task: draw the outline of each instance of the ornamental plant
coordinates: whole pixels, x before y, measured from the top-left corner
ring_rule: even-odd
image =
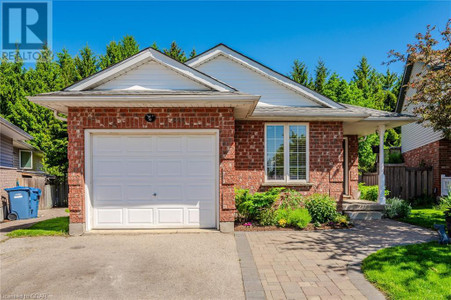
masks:
[[[330,221],[334,221],[337,214],[336,203],[334,199],[327,195],[323,194],[315,194],[306,198],[305,206],[308,210],[312,218],[313,222],[318,222],[322,224]]]
[[[263,211],[270,208],[274,204],[283,188],[273,188],[265,192],[259,192],[252,194],[246,189],[235,189],[235,197],[236,207],[241,217],[245,220],[252,220],[259,221],[261,217]]]

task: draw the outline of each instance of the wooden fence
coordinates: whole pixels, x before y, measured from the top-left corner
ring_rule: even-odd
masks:
[[[54,207],[66,207],[68,202],[67,201],[68,190],[67,181],[62,181],[52,180],[50,181],[43,176],[34,176],[30,178],[26,177],[19,178],[19,186],[25,186],[32,187],[40,189],[42,193],[40,198],[39,209],[48,209]]]
[[[411,199],[423,196],[433,196],[433,176],[432,167],[418,168],[407,167],[403,164],[386,164],[384,167],[386,189],[390,191],[389,197],[399,197],[403,199]],[[359,176],[359,182],[363,182],[367,185],[378,185],[378,173],[364,173]]]

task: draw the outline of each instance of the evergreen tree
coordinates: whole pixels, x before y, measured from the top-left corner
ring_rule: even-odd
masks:
[[[194,47],[190,53],[189,58],[192,58],[196,56],[197,54],[195,49]]]
[[[291,71],[289,76],[296,82],[305,86],[309,85],[308,84],[309,77],[308,70],[305,64],[299,60],[295,60],[292,67],[292,71]]]
[[[315,71],[314,88],[314,90],[320,93],[323,93],[324,87],[326,83],[329,72],[325,65],[325,62],[320,58],[318,61]]]
[[[81,79],[85,78],[97,72],[97,64],[98,60],[97,58],[91,49],[87,44],[85,47],[80,50],[79,55],[75,57],[75,64],[78,74],[78,78]]]
[[[339,78],[338,74],[334,72],[329,78],[323,89],[323,95],[335,101],[339,101],[340,89],[340,84],[342,80]]]
[[[108,44],[106,48],[106,54],[100,56],[99,65],[100,69],[104,69],[129,57],[130,57],[139,52],[139,46],[137,42],[133,36],[127,36],[129,35],[123,37],[121,41],[117,44],[114,40]]]
[[[170,49],[164,49],[163,52],[170,57],[180,62],[184,63],[187,59],[185,55],[185,52],[179,47],[175,41],[174,40],[171,44],[171,45]]]
[[[56,54],[58,58],[57,62],[59,66],[61,79],[60,77],[60,79],[63,87],[66,87],[72,84],[77,81],[78,77],[77,71],[73,57],[70,55],[67,49],[63,48],[62,52]]]

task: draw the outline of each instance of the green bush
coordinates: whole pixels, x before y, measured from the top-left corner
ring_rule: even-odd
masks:
[[[292,226],[301,229],[305,228],[312,220],[312,218],[309,213],[307,209],[303,208],[299,208],[289,212],[288,216],[287,223]]]
[[[306,198],[306,202],[305,200],[305,205],[309,212],[312,218],[313,222],[325,223],[330,221],[334,221],[337,213],[336,207],[336,203],[333,198],[329,197],[328,195],[322,194],[315,194]]]
[[[276,221],[276,211],[273,207],[269,207],[271,208],[261,210],[259,220],[259,224],[263,226],[272,226],[277,224]]]
[[[298,192],[294,190],[289,190],[282,194],[278,208],[284,209],[288,209],[292,210],[303,207],[304,205],[304,198],[301,193]]]
[[[263,210],[270,208],[272,206],[279,196],[279,194],[284,188],[273,188],[265,192],[257,192],[252,194],[246,189],[235,189],[235,201],[236,207],[239,213],[240,217],[246,221],[252,220],[259,221]]]
[[[389,218],[404,218],[409,216],[411,212],[411,208],[410,204],[406,201],[399,198],[388,198],[386,202],[385,210],[384,215]]]
[[[388,156],[388,163],[392,164],[396,164],[403,163],[403,158],[401,153],[399,152],[393,152],[395,153],[390,153]]]
[[[361,192],[360,198],[366,200],[373,201],[377,201],[379,192],[378,190],[378,186],[377,185],[371,186],[366,186],[365,183],[360,183],[359,182],[358,187]],[[387,190],[385,190],[385,195],[388,196],[390,192]]]
[[[274,217],[275,223],[280,225],[280,221],[283,220],[285,221],[285,224],[287,224],[289,215],[289,211],[286,209],[282,209],[280,208],[275,211],[275,219]],[[284,227],[283,225],[282,227]]]
[[[451,208],[451,193],[449,192],[447,196],[442,197],[439,199],[439,203],[436,208],[437,209],[442,210],[446,210]]]

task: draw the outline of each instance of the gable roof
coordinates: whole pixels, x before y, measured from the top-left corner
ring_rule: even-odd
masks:
[[[234,92],[236,89],[214,78],[176,60],[159,51],[149,47],[128,58],[109,67],[75,83],[70,86],[65,88],[64,91],[73,92],[84,91],[92,89],[146,63],[146,62],[153,61],[195,82],[204,86],[209,90],[221,92]]]
[[[196,68],[202,64],[214,59],[221,55],[239,63],[261,75],[266,77],[286,88],[296,92],[304,97],[325,107],[343,109],[344,107],[340,104],[294,81],[288,77],[268,67],[253,59],[248,57],[222,43],[214,47],[205,51],[184,63],[192,67]]]
[[[407,63],[404,69],[404,71],[401,84],[401,88],[398,97],[397,104],[395,110],[396,113],[400,113],[403,109],[404,104],[407,91],[408,87],[407,84],[409,83],[413,68],[414,64],[410,63]]]
[[[5,119],[1,117],[0,118],[0,132],[1,134],[9,137],[15,140],[32,140],[33,138],[34,137],[27,133],[23,130]]]

